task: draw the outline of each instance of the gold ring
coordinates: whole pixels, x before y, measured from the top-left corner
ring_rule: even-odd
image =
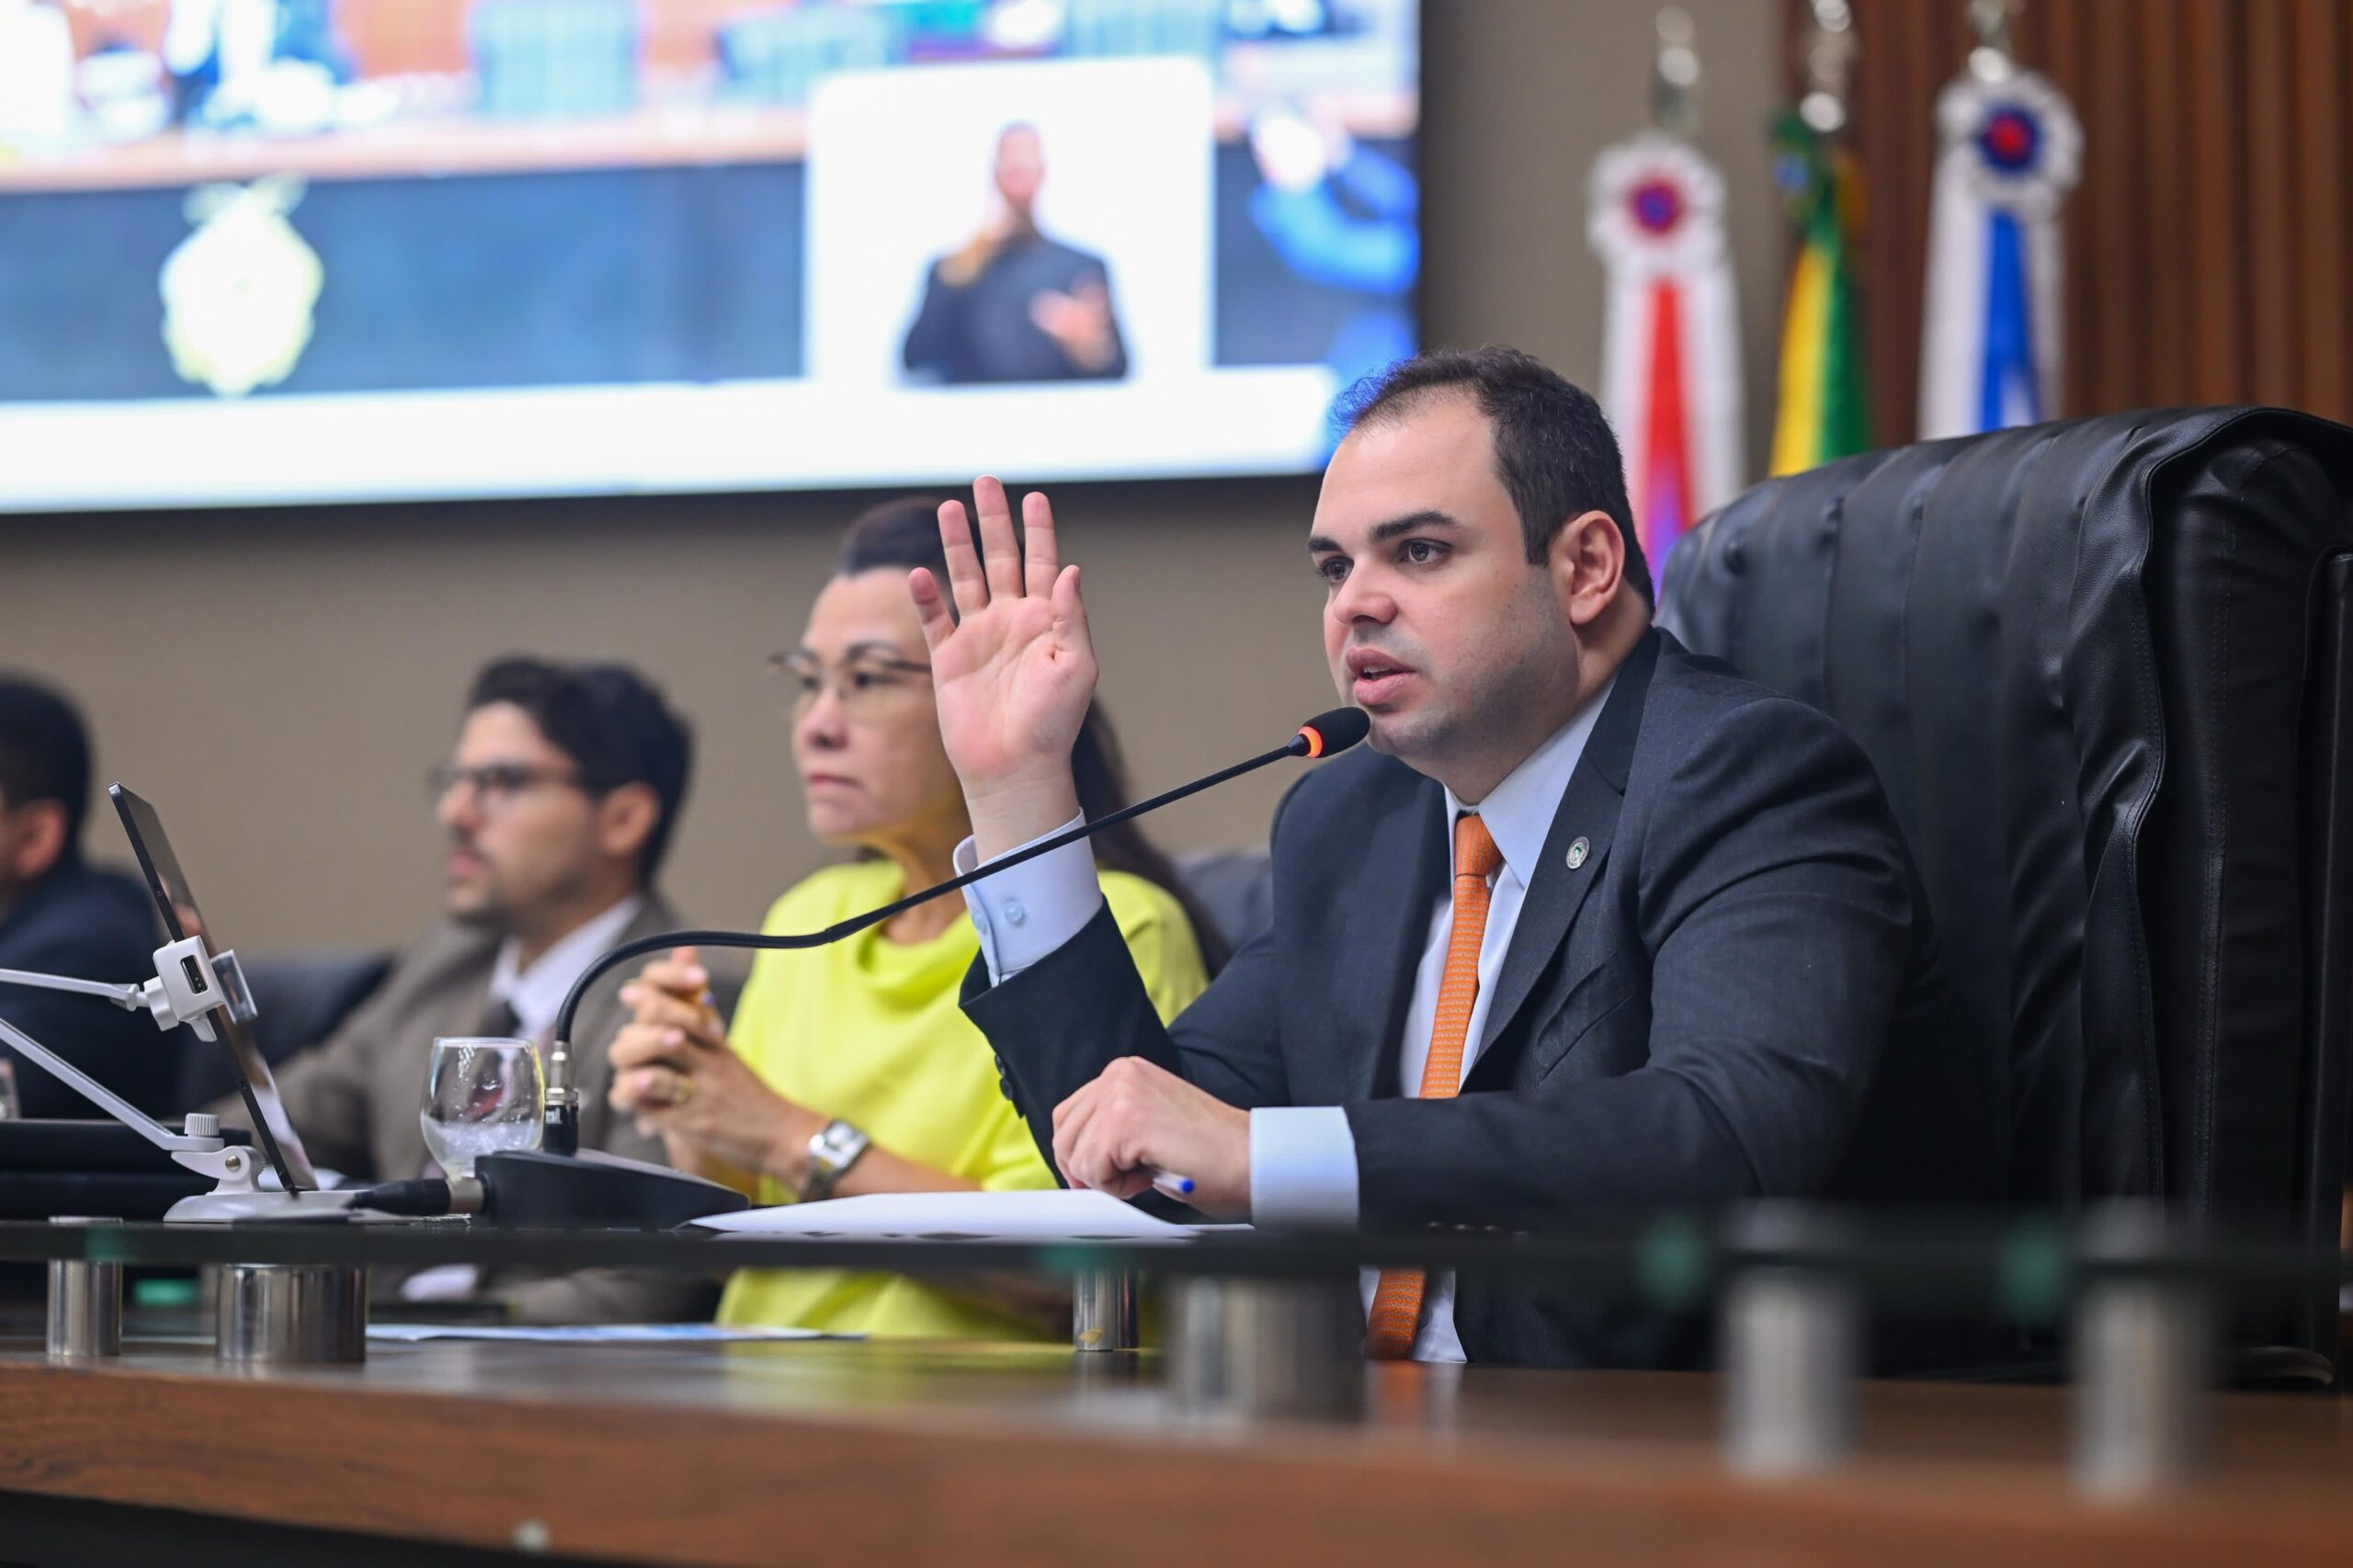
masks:
[[[674,1072],[675,1084],[670,1097],[670,1103],[675,1106],[682,1106],[691,1097],[696,1083],[690,1074]]]

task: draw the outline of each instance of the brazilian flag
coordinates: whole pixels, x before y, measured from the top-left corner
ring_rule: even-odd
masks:
[[[1779,400],[1768,469],[1773,476],[1801,472],[1836,458],[1869,449],[1872,444],[1859,302],[1856,297],[1852,238],[1860,203],[1859,179],[1851,155],[1786,110],[1775,121],[1776,177],[1799,243],[1790,286],[1779,374]]]

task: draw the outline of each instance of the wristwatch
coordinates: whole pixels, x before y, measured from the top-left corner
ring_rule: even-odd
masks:
[[[868,1135],[847,1120],[836,1119],[811,1138],[808,1146],[808,1171],[801,1195],[801,1202],[820,1201],[828,1199],[839,1179],[864,1153],[871,1143]]]

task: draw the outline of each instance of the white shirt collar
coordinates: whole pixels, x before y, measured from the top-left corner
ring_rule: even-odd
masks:
[[[632,893],[580,926],[551,946],[527,971],[518,969],[518,941],[511,937],[500,945],[488,990],[493,998],[506,1001],[516,1012],[519,1034],[536,1039],[551,1028],[569,989],[597,958],[618,944],[621,935],[644,908],[643,897]]]
[[[1614,670],[1599,690],[1476,805],[1465,805],[1449,789],[1445,791],[1451,870],[1451,824],[1461,812],[1475,811],[1482,818],[1502,855],[1504,862],[1523,887],[1530,886],[1546,840],[1586,743],[1618,676]]]

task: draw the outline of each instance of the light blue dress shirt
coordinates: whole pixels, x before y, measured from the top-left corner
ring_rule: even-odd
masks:
[[[1466,1078],[1483,1047],[1489,998],[1558,808],[1615,680],[1615,676],[1478,803],[1464,802],[1446,790],[1447,823],[1466,810],[1482,815],[1501,853],[1478,962],[1479,987],[1461,1066]],[[1355,1228],[1359,1211],[1358,1154],[1343,1107],[1259,1108],[1250,1112],[1251,1221],[1263,1227]],[[1075,937],[1101,906],[1102,898],[1090,847],[1083,840],[962,890],[993,983],[1002,983]],[[1430,909],[1427,938],[1398,1051],[1401,1084],[1406,1095],[1419,1096],[1451,929],[1451,835],[1449,831],[1449,881]],[[1429,1278],[1415,1359],[1458,1362],[1465,1358],[1453,1322],[1454,1278],[1444,1272]],[[963,874],[980,863],[969,836],[955,851],[955,870]],[[1379,1272],[1366,1269],[1360,1285],[1369,1310]],[[1053,833],[1079,825],[1078,817]]]

